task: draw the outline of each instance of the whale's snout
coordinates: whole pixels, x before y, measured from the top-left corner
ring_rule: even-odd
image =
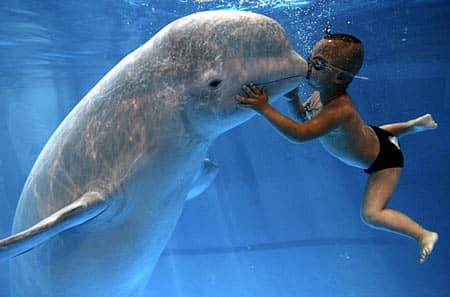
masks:
[[[306,79],[307,71],[308,66],[306,60],[294,51],[291,51],[288,55],[273,61],[271,70],[267,73],[265,77],[255,84],[260,87],[266,87],[268,91],[268,94],[271,99],[275,99],[294,89],[299,85],[301,81]]]

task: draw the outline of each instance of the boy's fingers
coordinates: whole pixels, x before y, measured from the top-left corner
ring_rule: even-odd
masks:
[[[240,103],[244,103],[247,104],[251,103],[252,99],[250,99],[250,98],[238,95],[235,98],[236,101]]]
[[[253,106],[251,104],[239,103],[238,106],[244,108],[250,108]]]
[[[250,108],[254,106],[250,103],[242,101],[238,101],[238,105],[239,107]]]
[[[244,86],[245,87],[250,91],[251,95],[257,95],[262,94],[262,89],[258,88],[255,84],[251,83]]]
[[[251,96],[255,94],[253,90],[250,86],[251,85],[243,85],[242,89],[243,89],[247,96]]]
[[[236,101],[241,102],[246,102],[248,98],[240,95],[236,95],[235,97]]]
[[[261,89],[256,86],[255,84],[251,83],[250,86],[251,89],[254,94],[260,94],[264,93],[262,91],[262,89],[266,87],[261,88]]]
[[[249,98],[238,95],[235,98],[235,99],[240,107],[244,107],[249,108],[253,107],[253,104],[254,100],[250,99]]]
[[[262,93],[266,96],[267,96],[267,93],[268,91],[266,86],[265,85],[262,89]]]
[[[246,86],[243,86],[242,89],[243,93],[247,96],[251,96],[250,91],[247,87],[246,89]]]

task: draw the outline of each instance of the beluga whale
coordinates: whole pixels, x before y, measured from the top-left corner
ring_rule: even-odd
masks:
[[[159,258],[175,227],[186,200],[195,195],[191,189],[201,173],[210,144],[224,132],[248,120],[255,115],[253,111],[239,107],[234,97],[249,82],[267,86],[270,98],[276,99],[294,89],[307,73],[307,62],[293,50],[286,32],[278,22],[261,14],[238,11],[207,11],[185,16],[169,24],[141,46],[126,56],[103,77],[80,101],[61,123],[39,155],[26,180],[16,211],[11,236],[0,241],[0,260],[9,260],[11,269],[11,297],[84,297],[88,296],[133,297],[141,296]]]

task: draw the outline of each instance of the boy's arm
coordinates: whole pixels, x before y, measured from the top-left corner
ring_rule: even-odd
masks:
[[[284,95],[284,97],[288,98],[288,106],[290,115],[298,122],[303,123],[309,120],[321,112],[323,106],[320,100],[320,94],[316,91],[302,104],[299,97],[299,87],[290,92]]]
[[[297,88],[296,88],[283,96],[289,99],[287,101],[290,115],[298,122],[304,123],[304,122],[308,120],[308,117],[304,106],[301,102],[298,94],[299,90],[298,86]]]
[[[268,119],[277,130],[290,140],[296,142],[301,142],[313,139],[324,135],[338,127],[345,121],[346,121],[351,112],[350,108],[348,104],[341,104],[340,100],[336,99],[327,104],[327,105],[318,116],[308,121],[303,124],[299,124],[291,119],[287,118],[272,107],[268,102],[267,90],[264,87],[261,91],[254,85],[244,86],[243,88],[249,96],[248,97],[237,95],[236,97],[239,102],[239,106],[253,109]]]

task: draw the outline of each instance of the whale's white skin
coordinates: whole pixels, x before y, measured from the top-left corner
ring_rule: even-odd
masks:
[[[271,98],[277,98],[295,88],[307,72],[306,62],[293,51],[284,29],[272,19],[255,13],[232,11],[210,11],[193,14],[175,21],[164,28],[146,43],[119,62],[79,103],[63,121],[47,143],[30,172],[16,210],[12,236],[0,241],[0,258],[11,258],[12,297],[84,297],[88,296],[139,297],[149,278],[177,222],[188,194],[200,171],[209,146],[217,136],[251,118],[254,114],[253,110],[239,108],[234,98],[246,82],[266,84]]]
[[[202,194],[213,182],[218,174],[219,168],[218,164],[215,163],[209,159],[205,159],[203,162],[203,165],[201,169],[197,174],[197,175],[194,179],[186,198],[188,200],[195,198]]]

